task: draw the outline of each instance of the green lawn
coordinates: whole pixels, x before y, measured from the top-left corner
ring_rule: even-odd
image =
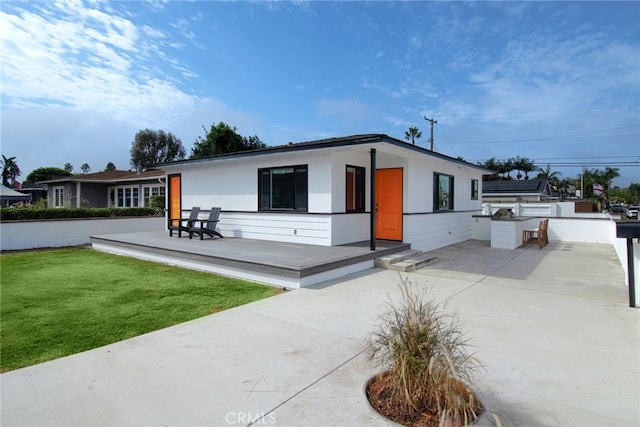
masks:
[[[87,350],[200,317],[277,294],[282,291],[272,287],[225,277],[97,252],[86,248],[74,248],[2,254],[0,260],[0,371],[4,372]]]

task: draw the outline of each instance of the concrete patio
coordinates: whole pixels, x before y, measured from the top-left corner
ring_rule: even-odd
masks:
[[[338,280],[308,287],[94,350],[0,375],[3,426],[239,425],[318,426],[391,426],[368,407],[363,385],[378,369],[365,363],[362,342],[387,307],[388,300],[397,298],[399,277],[397,272],[372,269]],[[532,247],[514,250],[490,249],[487,242],[470,241],[436,251],[439,261],[404,276],[446,305],[446,309],[459,315],[476,356],[483,365],[475,388],[488,409],[478,425],[528,426],[631,426],[640,424],[640,311],[628,307],[624,275],[612,245],[553,242],[542,250]]]

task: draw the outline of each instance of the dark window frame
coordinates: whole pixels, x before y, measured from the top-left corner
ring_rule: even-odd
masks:
[[[308,164],[301,165],[295,165],[261,168],[258,169],[258,211],[265,212],[308,212]],[[284,177],[290,173],[292,177]]]
[[[345,211],[348,213],[361,213],[365,212],[366,190],[366,183],[365,179],[366,175],[366,168],[352,165],[346,165],[345,170]],[[353,183],[353,200],[349,201],[350,170],[352,170],[354,182]]]
[[[450,212],[454,211],[454,176],[452,175],[442,173],[434,172],[433,177],[434,177],[433,188],[433,208],[434,212]],[[441,178],[444,178],[448,180],[447,184],[448,188],[446,207],[445,204],[441,198],[440,183]]]
[[[478,200],[479,198],[479,180],[477,179],[471,179],[471,200]]]

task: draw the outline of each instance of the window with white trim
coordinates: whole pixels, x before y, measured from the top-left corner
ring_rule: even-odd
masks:
[[[151,196],[155,196],[157,195],[161,196],[165,196],[165,185],[155,185],[151,186],[143,186],[143,207],[150,207],[150,200]]]
[[[125,186],[123,187],[116,187],[115,190],[116,197],[115,198],[115,206],[119,208],[130,207],[139,207],[139,190],[138,186]]]
[[[55,187],[53,188],[54,196],[54,207],[63,207],[64,205],[64,187],[60,186],[59,187]]]

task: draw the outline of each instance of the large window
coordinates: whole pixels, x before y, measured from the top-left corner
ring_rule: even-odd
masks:
[[[478,200],[479,196],[479,184],[477,179],[472,179],[471,182],[471,199],[474,200]]]
[[[127,187],[116,187],[116,195],[115,206],[120,208],[125,207],[139,207],[139,190],[138,186],[129,186]]]
[[[346,170],[346,212],[365,212],[365,168],[347,165]]]
[[[434,173],[434,211],[452,211],[454,208],[454,177],[452,176],[438,173]]]
[[[157,186],[143,186],[143,207],[150,207],[150,200],[151,196],[155,196],[157,195],[165,197],[165,186],[161,185]]]
[[[292,166],[258,169],[259,203],[259,210],[263,211],[274,210],[278,210],[307,211],[308,205],[307,165],[298,165]]]
[[[54,192],[54,207],[63,207],[64,205],[64,187],[55,187],[53,188]]]

